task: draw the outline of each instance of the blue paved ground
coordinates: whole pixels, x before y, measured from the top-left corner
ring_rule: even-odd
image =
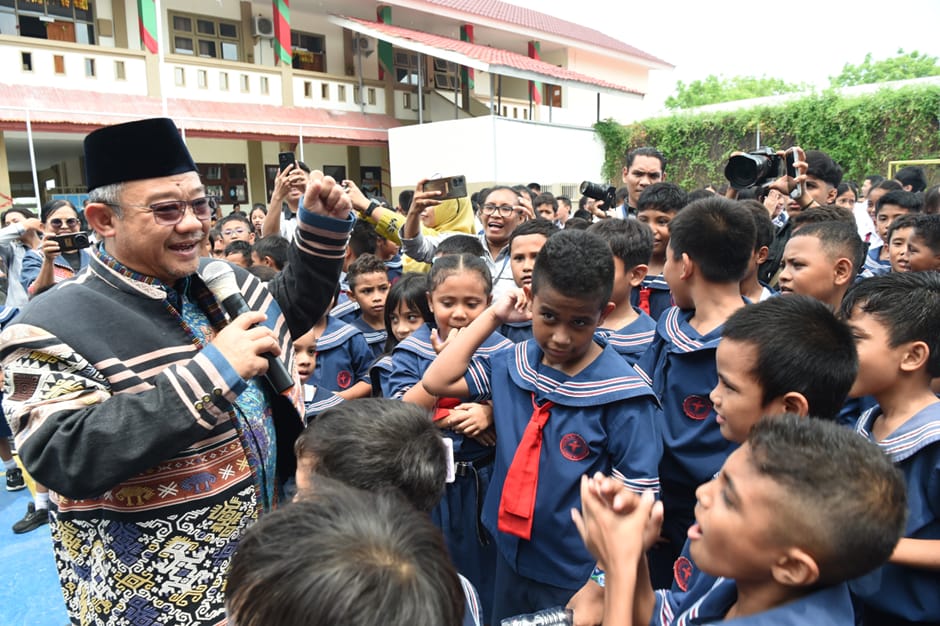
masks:
[[[66,626],[69,622],[59,586],[53,557],[50,533],[47,525],[23,535],[15,535],[10,527],[25,514],[31,495],[28,489],[12,493],[4,490],[3,474],[0,470],[0,626]]]

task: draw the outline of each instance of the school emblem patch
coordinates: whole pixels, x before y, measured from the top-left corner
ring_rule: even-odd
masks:
[[[686,416],[694,420],[701,421],[705,419],[712,411],[712,403],[708,398],[696,395],[692,395],[685,398],[683,402],[683,410]]]
[[[568,433],[562,437],[560,444],[560,451],[565,458],[571,461],[579,461],[584,459],[589,455],[590,451],[586,442],[578,433]]]
[[[352,376],[350,372],[344,370],[339,372],[337,376],[337,385],[342,389],[347,389],[351,385],[352,381]]]
[[[692,565],[688,558],[681,556],[674,562],[674,579],[677,586],[684,592],[688,590],[688,585],[692,572]]]

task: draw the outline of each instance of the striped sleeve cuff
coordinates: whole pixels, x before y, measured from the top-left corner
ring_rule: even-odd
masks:
[[[342,220],[312,213],[300,206],[298,210],[298,222],[295,241],[303,253],[326,258],[339,259],[343,258],[350,231],[356,220],[352,213],[346,220]]]
[[[238,396],[247,386],[247,382],[241,378],[216,347],[210,344],[198,353],[188,364],[169,368],[163,372],[173,388],[187,406],[194,419],[205,428],[211,428],[220,420],[225,418]]]

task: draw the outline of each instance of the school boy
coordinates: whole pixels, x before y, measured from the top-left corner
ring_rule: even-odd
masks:
[[[530,286],[532,274],[537,256],[539,252],[549,238],[560,231],[553,223],[545,219],[538,218],[524,222],[515,228],[509,239],[509,255],[510,267],[516,287],[521,288]],[[514,343],[519,343],[532,338],[532,323],[530,319],[508,322],[500,326],[499,333]]]
[[[786,298],[774,298],[739,309],[724,324],[715,357],[718,382],[709,394],[722,437],[735,444],[743,443],[754,425],[764,416],[788,413],[835,421],[859,368],[852,332],[827,306],[816,300],[805,296],[791,296]],[[574,609],[578,623],[600,622],[603,610],[603,591],[593,583],[589,583],[567,606]],[[673,567],[672,592],[676,598],[695,584],[701,573],[690,557],[688,540]]]
[[[865,247],[854,226],[843,222],[830,221],[808,224],[795,231],[786,245],[778,285],[782,295],[794,293],[813,297],[837,310],[844,295],[855,279],[865,254]]]
[[[417,510],[428,515],[443,497],[447,475],[447,455],[441,432],[427,417],[427,412],[416,404],[387,399],[368,398],[349,401],[338,407],[324,412],[304,429],[294,444],[297,461],[295,500],[305,500],[315,495],[317,479],[325,477],[373,493],[396,491],[406,498]],[[461,582],[467,599],[463,625],[478,626],[483,623],[479,598],[473,585],[461,576]]]
[[[310,331],[311,339],[316,351],[314,370],[308,380],[308,384],[322,390],[332,391],[347,400],[369,396],[371,392],[369,369],[374,359],[362,331],[337,319],[331,314],[325,314]]]
[[[655,183],[645,188],[637,200],[637,220],[647,224],[653,232],[653,250],[647,274],[640,287],[635,293],[633,304],[649,314],[654,320],[658,320],[664,311],[674,304],[670,292],[670,287],[663,275],[670,237],[670,223],[687,203],[687,195],[680,187],[671,183]]]
[[[916,194],[908,191],[889,191],[877,200],[874,219],[877,234],[882,242],[888,242],[888,229],[898,217],[920,212],[922,205],[922,198]],[[865,269],[869,270],[872,275],[881,275],[891,271],[891,267],[889,255],[889,246],[884,244],[872,247],[865,259]]]
[[[940,215],[932,214],[930,215],[918,215],[915,219],[913,229],[907,242],[909,267],[912,272],[918,272],[936,270],[940,270]]]
[[[587,231],[598,235],[607,242],[613,255],[614,277],[611,300],[616,306],[604,321],[604,327],[597,330],[631,367],[636,363],[652,342],[655,332],[656,322],[643,310],[630,304],[635,290],[646,276],[653,247],[653,238],[651,229],[639,220],[628,219],[624,220],[603,220],[590,226]]]
[[[371,351],[374,359],[382,354],[387,337],[384,321],[385,302],[390,286],[385,263],[374,255],[366,253],[360,256],[348,267],[347,275],[350,297],[358,303],[361,315],[350,324],[361,331]]]
[[[854,286],[842,302],[842,313],[853,331],[859,355],[859,373],[849,395],[873,395],[878,404],[859,417],[856,431],[878,445],[904,475],[907,487],[908,514],[904,535],[884,567],[851,583],[851,589],[864,606],[864,624],[939,623],[940,616],[940,498],[940,403],[930,387],[931,379],[940,376],[940,276],[935,272],[910,272],[870,278]]]
[[[460,581],[449,559],[440,533],[425,516],[396,494],[389,492],[367,492],[320,477],[310,497],[275,511],[247,530],[232,558],[225,589],[225,605],[229,623],[241,626],[320,624],[425,624],[461,626],[465,602]]]
[[[721,437],[709,395],[716,382],[715,355],[723,324],[731,314],[745,305],[739,286],[753,252],[756,228],[749,210],[736,201],[716,196],[696,201],[684,208],[670,223],[671,234],[664,272],[676,303],[658,321],[655,341],[637,364],[637,370],[652,386],[662,404],[659,421],[663,445],[663,456],[659,468],[666,518],[663,527],[663,540],[650,555],[656,586],[666,586],[671,578],[672,566],[684,541],[686,531],[692,522],[696,488],[714,475],[734,446]]]
[[[496,466],[484,506],[483,521],[495,538],[498,550],[495,606],[491,623],[499,623],[502,618],[563,604],[587,581],[595,563],[571,529],[567,511],[578,504],[579,476],[597,471],[611,472],[637,492],[659,487],[656,469],[660,452],[654,421],[655,398],[650,389],[611,348],[594,339],[594,332],[614,306],[609,301],[613,279],[613,263],[607,244],[594,234],[566,230],[550,238],[539,253],[530,286],[499,300],[445,346],[447,358],[437,359],[426,372],[422,382],[429,393],[444,396],[492,397],[496,432]],[[483,358],[472,358],[475,348],[502,323],[518,314],[525,305],[533,320],[533,339]]]
[[[906,504],[903,478],[876,446],[836,424],[789,414],[763,419],[750,431],[747,441],[728,457],[717,477],[697,489],[696,522],[688,531],[691,555],[707,575],[697,579],[687,593],[676,596],[670,591],[652,591],[644,564],[643,550],[654,535],[662,513],[651,497],[638,498],[610,478],[585,479],[582,491],[583,514],[572,514],[584,540],[608,571],[604,626],[628,624],[701,624],[727,621],[746,626],[777,624],[839,626],[854,624],[854,612],[847,582],[876,568],[890,556],[903,530]]]
[[[909,257],[908,242],[916,224],[919,214],[899,216],[889,227],[886,241],[892,272],[906,272],[911,271]]]

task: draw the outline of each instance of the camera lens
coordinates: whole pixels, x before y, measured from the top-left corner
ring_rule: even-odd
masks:
[[[745,189],[755,184],[766,176],[770,167],[770,158],[757,154],[741,154],[730,157],[725,169],[725,177],[734,189]]]
[[[606,189],[600,185],[589,181],[583,181],[580,186],[580,193],[583,195],[593,199],[602,199],[605,197]]]

